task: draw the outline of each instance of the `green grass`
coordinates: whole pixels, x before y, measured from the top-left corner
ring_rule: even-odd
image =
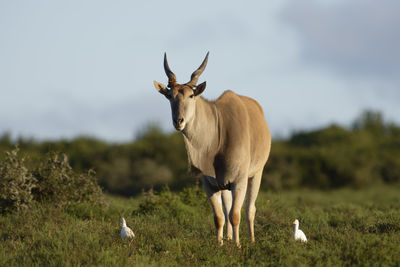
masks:
[[[286,266],[317,265],[321,266],[364,265],[377,265],[400,266],[400,186],[380,186],[358,191],[347,189],[332,191],[319,191],[301,190],[277,193],[271,192],[261,192],[257,201],[256,230],[256,243],[252,245],[249,241],[244,216],[241,225],[241,249],[236,248],[233,243],[226,241],[222,247],[218,246],[216,241],[211,209],[202,190],[188,189],[178,194],[167,191],[156,197],[123,198],[111,196],[106,197],[110,206],[104,208],[83,203],[73,205],[63,209],[57,208],[50,204],[34,206],[30,209],[17,213],[0,216],[0,266],[78,266],[82,265],[123,266],[134,264],[140,266],[199,266],[265,265]],[[300,220],[300,227],[306,234],[309,240],[307,245],[291,240],[292,228],[291,222],[296,218]],[[128,241],[121,240],[119,235],[120,227],[119,216],[124,216],[136,235],[135,239]]]

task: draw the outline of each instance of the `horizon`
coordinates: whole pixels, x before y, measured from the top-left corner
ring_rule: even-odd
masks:
[[[108,140],[100,136],[92,135],[85,135],[85,134],[68,137],[63,137],[47,138],[41,139],[34,136],[14,136],[8,131],[0,133],[0,139],[9,139],[11,143],[18,144],[18,141],[31,142],[36,142],[40,143],[45,142],[53,142],[66,141],[70,142],[79,139],[84,138],[96,140],[110,144],[119,144],[135,142],[152,130],[160,131],[163,135],[179,134],[179,131],[174,129],[170,130],[163,128],[161,124],[153,121],[151,121],[144,124],[143,127],[132,134],[132,138],[127,140]],[[349,123],[347,124],[342,124],[333,122],[325,125],[321,125],[314,128],[304,129],[295,129],[286,135],[278,135],[272,136],[272,141],[287,141],[294,136],[298,134],[307,134],[327,129],[331,127],[338,127],[348,131],[355,131],[357,122],[363,119],[366,114],[371,113],[379,116],[385,126],[391,126],[400,127],[400,124],[386,119],[383,113],[377,110],[364,110]]]

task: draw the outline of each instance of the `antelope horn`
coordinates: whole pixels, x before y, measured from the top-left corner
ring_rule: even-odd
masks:
[[[164,57],[164,69],[167,76],[169,80],[168,85],[168,87],[173,87],[176,83],[176,77],[174,73],[173,73],[169,67],[167,60],[167,56],[165,52]]]
[[[187,83],[185,84],[193,88],[196,86],[200,75],[201,75],[205,68],[207,64],[209,53],[208,51],[206,55],[206,56],[202,63],[197,70],[193,72],[191,76],[191,80]]]

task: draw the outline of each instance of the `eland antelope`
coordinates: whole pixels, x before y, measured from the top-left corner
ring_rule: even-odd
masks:
[[[178,84],[175,75],[171,70],[168,64],[166,54],[164,54],[164,69],[168,79],[168,86],[154,80],[155,88],[169,100],[171,108],[173,125],[175,129],[182,132],[191,170],[203,175],[202,180],[204,188],[213,209],[218,242],[223,245],[223,226],[226,221],[228,239],[232,239],[232,227],[234,240],[240,248],[239,235],[239,228],[242,205],[246,197],[245,209],[251,242],[255,242],[254,233],[255,203],[260,186],[263,169],[269,156],[271,144],[271,135],[261,107],[254,99],[239,95],[231,91],[225,91],[216,101],[209,101],[201,96],[206,87],[206,82],[197,85],[199,77],[206,67],[209,53],[208,53],[200,66],[191,76],[191,80],[184,84]]]

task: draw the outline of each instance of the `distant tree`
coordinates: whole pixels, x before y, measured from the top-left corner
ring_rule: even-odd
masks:
[[[382,113],[378,111],[368,110],[366,111],[365,111],[354,121],[353,125],[353,129],[356,130],[365,130],[370,132],[374,134],[381,134],[385,132],[385,124],[384,119]]]

